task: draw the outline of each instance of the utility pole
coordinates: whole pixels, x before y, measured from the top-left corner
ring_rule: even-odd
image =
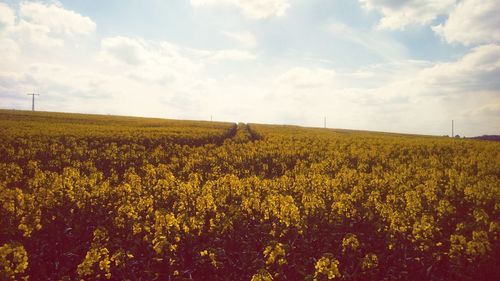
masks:
[[[454,138],[454,120],[452,120],[452,133],[451,137]]]
[[[326,130],[326,117],[324,117],[324,127]]]
[[[211,123],[213,121],[212,116],[211,114],[210,119]]]
[[[31,95],[32,97],[32,111],[35,111],[35,96],[39,96],[39,94],[30,93],[32,94],[28,94],[26,95]]]

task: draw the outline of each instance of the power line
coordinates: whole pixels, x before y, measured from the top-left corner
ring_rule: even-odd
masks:
[[[27,95],[31,95],[32,97],[32,111],[35,111],[35,96],[39,96],[39,94],[29,93],[31,94],[27,94]]]

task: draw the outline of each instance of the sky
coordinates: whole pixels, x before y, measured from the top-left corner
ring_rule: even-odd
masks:
[[[202,120],[299,125],[322,127],[325,116],[328,128],[337,128],[437,135],[451,135],[451,120],[455,120],[455,134],[470,136],[500,133],[500,0],[105,0],[54,0],[50,1],[0,1],[0,108],[31,110],[31,97],[26,93],[37,93],[36,110]]]

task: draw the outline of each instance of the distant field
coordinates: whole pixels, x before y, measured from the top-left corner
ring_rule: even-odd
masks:
[[[0,280],[131,280],[498,280],[500,276],[500,143],[450,138],[287,126],[156,119],[93,115],[0,110]]]

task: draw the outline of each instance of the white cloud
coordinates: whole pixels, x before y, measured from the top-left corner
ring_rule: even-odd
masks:
[[[103,113],[193,119],[208,118],[213,113],[219,121],[222,117],[231,120],[227,112],[237,107],[241,98],[237,98],[238,102],[230,103],[232,93],[252,92],[252,84],[247,81],[224,80],[225,74],[219,74],[221,80],[213,79],[207,68],[230,61],[240,63],[256,59],[255,55],[247,51],[234,49],[210,50],[192,49],[166,41],[149,40],[121,36],[102,38],[100,47],[91,45],[81,58],[74,56],[75,49],[70,46],[48,53],[39,45],[26,48],[29,36],[44,36],[48,34],[40,25],[24,22],[18,26],[40,28],[42,32],[34,33],[25,32],[21,33],[19,28],[8,36],[1,37],[0,57],[7,55],[6,49],[15,57],[8,62],[4,59],[0,68],[0,107],[27,109],[24,93],[34,91],[42,94],[37,106],[43,110]],[[88,38],[83,37],[78,42],[84,46]],[[20,51],[15,48],[18,44],[23,46]],[[30,39],[46,41],[53,37],[43,39]],[[230,93],[230,89],[239,89]],[[24,39],[19,34],[25,34]]]
[[[257,44],[257,40],[253,34],[247,31],[234,32],[224,31],[222,33],[229,38],[238,42],[245,47],[250,48],[254,48]]]
[[[283,16],[290,5],[288,0],[191,0],[191,4],[193,7],[214,6],[232,6],[237,8],[241,10],[245,16],[251,19],[260,19],[272,17],[278,17]]]
[[[132,65],[138,65],[145,62],[147,58],[147,52],[142,42],[140,41],[125,37],[113,37],[109,38],[104,38],[101,42],[101,47],[102,55],[106,57],[116,61],[121,62]]]
[[[63,47],[67,41],[74,40],[80,35],[85,35],[93,32],[97,25],[89,18],[81,15],[73,11],[67,10],[55,4],[44,4],[36,2],[21,2],[19,6],[19,17],[17,21],[14,12],[6,5],[0,2],[0,21],[4,23],[5,27],[2,31],[1,37],[8,38],[17,41],[22,48],[33,46],[48,48]]]
[[[0,37],[0,61],[5,64],[7,62],[14,63],[15,61],[18,57],[20,53],[20,49],[17,43],[13,40],[9,38],[4,38]]]
[[[468,94],[473,95],[475,92],[488,90],[495,91],[500,94],[500,82],[498,78],[500,75],[500,45],[493,44],[480,46],[473,49],[467,54],[459,60],[454,62],[438,63],[434,66],[423,70],[417,78],[417,84],[427,86],[431,88],[428,94],[433,95],[457,95]]]
[[[455,131],[461,135],[477,135],[498,133],[500,129],[498,105],[500,101],[500,62],[500,45],[487,45],[473,49],[462,58],[447,62],[411,61],[399,61],[363,67],[353,73],[321,68],[294,67],[281,74],[271,87],[272,93],[268,98],[266,107],[280,114],[274,118],[292,123],[297,120],[299,124],[321,126],[322,116],[327,116],[328,126],[353,129],[359,129],[443,135],[448,133],[449,121],[454,118],[459,125]]]
[[[54,4],[46,5],[34,2],[22,2],[20,5],[20,16],[31,23],[34,24],[46,27],[53,33],[70,35],[77,34],[87,34],[93,32],[97,25],[89,18],[81,15],[73,11],[67,10]]]
[[[167,41],[148,41],[140,39],[119,36],[117,37],[104,38],[101,42],[101,58],[106,61],[110,62],[126,64],[133,67],[148,67],[161,68],[170,72],[185,72],[189,76],[188,72],[193,72],[202,68],[205,63],[219,63],[225,61],[244,61],[257,59],[255,55],[245,50],[227,49],[212,51],[188,48],[179,46]],[[152,74],[145,72],[146,76]]]
[[[77,112],[86,112],[148,116],[174,116],[183,110],[168,104],[168,100],[180,94],[178,89],[186,89],[198,79],[198,75],[190,72],[192,76],[189,81],[186,73],[177,73],[185,78],[181,81],[170,80],[169,73],[157,66],[147,65],[139,67],[115,66],[105,65],[91,60],[86,63],[91,65],[91,69],[81,69],[61,64],[53,64],[33,63],[18,71],[0,71],[0,106],[5,108],[14,105],[21,109],[28,109],[28,104],[24,93],[33,91],[42,94],[37,102],[39,110]],[[172,71],[178,72],[178,67]],[[133,75],[143,75],[137,78]]]
[[[425,25],[429,24],[440,15],[447,14],[449,10],[453,7],[456,1],[454,0],[404,0],[400,1],[396,0],[359,0],[359,1],[364,9],[378,11],[382,16],[378,26],[383,29],[398,30],[404,29],[410,25]]]
[[[148,83],[153,83],[159,85],[175,85],[179,86],[192,84],[204,67],[188,49],[178,46],[167,41],[150,41],[134,38],[120,36],[101,39],[101,44],[100,59],[107,67],[111,67],[107,71],[113,72],[117,71],[124,76],[139,82]]]
[[[342,23],[333,23],[328,26],[329,32],[337,38],[348,41],[361,46],[370,52],[383,58],[383,59],[392,61],[401,59],[407,56],[407,50],[400,42],[388,37],[384,37],[379,33],[375,33],[371,31],[356,30]]]
[[[28,22],[22,19],[18,24],[14,26],[9,30],[12,38],[14,38],[21,44],[25,46],[30,45],[35,45],[48,48],[55,47],[60,47],[64,46],[64,38],[57,36],[50,36],[50,30],[47,26],[35,24]]]
[[[431,63],[427,62],[402,63],[406,65],[412,65],[412,67],[406,67],[402,69],[397,65],[391,64],[378,66],[373,69],[362,69],[361,73],[368,75],[370,80],[381,80],[382,82],[378,87],[363,86],[363,77],[359,78],[359,83],[351,80],[351,85],[359,84],[360,86],[347,89],[360,94],[366,98],[366,104],[379,105],[380,103],[397,102],[420,103],[432,100],[437,101],[453,101],[461,105],[468,100],[473,100],[482,94],[500,99],[500,82],[497,77],[500,77],[500,45],[485,45],[473,49],[467,54],[456,61]]]
[[[449,43],[460,43],[467,45],[490,43],[500,43],[500,3],[496,0],[465,0],[458,3],[451,12],[446,22],[442,24],[433,27],[434,31],[445,39]]]
[[[450,119],[460,120],[461,134],[476,135],[498,133],[500,116],[497,111],[489,110],[489,114],[485,114],[486,110],[493,109],[488,105],[500,103],[500,82],[497,77],[500,77],[500,45],[485,45],[473,49],[463,57],[455,61],[432,63],[423,63],[415,64],[414,70],[400,75],[396,72],[391,78],[392,82],[386,83],[379,87],[345,89],[344,98],[348,99],[360,106],[373,117],[374,121],[378,122],[391,131],[416,131],[423,128],[430,134],[445,134],[448,122]],[[369,79],[380,79],[376,73]]]
[[[253,54],[249,52],[240,50],[234,50],[228,49],[230,50],[223,50],[212,52],[210,52],[210,54],[207,58],[209,62],[230,61],[242,61],[255,60],[256,56]]]
[[[15,23],[16,17],[13,11],[8,5],[4,3],[0,3],[0,24],[1,24],[8,26],[12,25]]]
[[[472,45],[494,43],[500,42],[500,6],[497,0],[464,0],[460,1],[450,0],[407,0],[403,1],[387,0],[359,0],[363,8],[367,10],[373,10],[379,12],[382,16],[378,24],[378,28],[393,30],[402,30],[411,25],[429,25],[440,16],[448,16],[445,22],[431,27],[435,32],[442,37],[449,43],[460,43],[466,45]]]
[[[316,68],[318,69],[312,69],[301,67],[294,67],[279,76],[276,81],[277,86],[282,88],[305,89],[311,89],[334,84],[335,72],[330,69]]]
[[[487,117],[495,117],[498,123],[500,120],[500,102],[496,103],[488,104],[474,108],[465,112],[464,115],[470,117],[482,116]]]

